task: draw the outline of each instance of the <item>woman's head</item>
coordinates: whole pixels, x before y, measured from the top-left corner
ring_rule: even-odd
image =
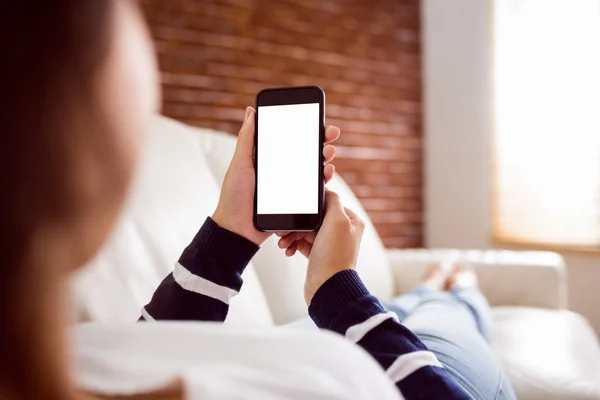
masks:
[[[0,18],[0,48],[3,54],[0,66],[0,91],[3,100],[0,106],[0,182],[3,189],[0,198],[0,243],[6,248],[5,261],[14,266],[42,258],[49,262],[56,256],[56,261],[68,269],[86,262],[98,249],[110,231],[122,206],[133,171],[142,137],[152,114],[158,107],[159,93],[156,69],[150,39],[134,0],[57,0],[51,2],[5,1]]]
[[[159,102],[157,73],[150,39],[134,0],[75,0],[29,1],[4,1],[0,10],[0,97],[0,247],[2,251],[0,270],[0,326],[12,326],[0,332],[0,398],[67,398],[69,384],[64,335],[64,276],[89,260],[97,251],[111,230],[120,212],[133,172],[144,131]]]

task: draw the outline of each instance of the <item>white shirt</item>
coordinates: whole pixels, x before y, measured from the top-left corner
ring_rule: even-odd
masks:
[[[402,398],[397,389],[374,359],[357,346],[332,333],[269,328],[261,329],[242,326],[202,323],[169,322],[153,324],[146,323],[116,324],[89,323],[77,326],[73,329],[74,352],[77,382],[81,388],[103,395],[133,395],[162,388],[181,378],[184,386],[185,400],[282,399],[288,400],[315,399],[397,400]]]

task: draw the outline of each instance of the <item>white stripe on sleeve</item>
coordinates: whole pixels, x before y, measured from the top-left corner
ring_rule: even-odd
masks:
[[[149,314],[145,308],[146,307],[142,307],[141,311],[141,315],[144,319],[145,321],[150,322],[156,322],[154,318]]]
[[[442,366],[433,353],[429,351],[418,351],[406,354],[405,354],[398,357],[387,370],[386,374],[391,378],[394,383],[397,383],[410,375],[419,369],[428,366],[434,366],[443,368]]]
[[[231,298],[238,294],[238,292],[228,287],[219,285],[213,282],[192,273],[179,263],[177,263],[173,272],[174,280],[185,290],[204,295],[220,301],[228,305],[231,299]]]
[[[355,343],[357,343],[370,331],[385,321],[391,318],[398,322],[398,318],[396,314],[390,311],[391,312],[377,314],[371,317],[365,321],[359,324],[352,326],[346,330],[345,337]]]

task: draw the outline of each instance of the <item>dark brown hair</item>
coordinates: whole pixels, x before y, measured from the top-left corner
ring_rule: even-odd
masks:
[[[102,187],[95,178],[113,175],[104,172],[118,166],[108,166],[98,174],[100,163],[111,164],[110,152],[115,138],[108,137],[99,108],[99,75],[107,59],[113,37],[113,10],[118,0],[2,0],[0,7],[0,209],[0,325],[2,329],[0,333],[0,396],[20,393],[21,398],[53,398],[50,391],[64,386],[64,377],[57,358],[61,356],[61,332],[52,327],[60,325],[62,313],[47,300],[59,297],[62,287],[59,281],[61,258],[52,260],[52,252],[38,251],[35,243],[40,231],[49,227],[57,232],[77,226],[74,222],[90,217],[91,204],[99,204],[103,199],[92,199]]]
[[[5,0],[0,7],[0,97],[0,247],[5,265],[1,266],[0,281],[10,276],[7,267],[13,269],[26,257],[27,247],[35,230],[50,220],[60,220],[76,213],[82,196],[72,186],[76,184],[74,175],[80,166],[77,153],[86,154],[84,147],[92,140],[99,151],[106,146],[94,126],[94,79],[99,67],[108,53],[110,42],[113,0],[67,0],[39,1],[23,0],[13,1]]]

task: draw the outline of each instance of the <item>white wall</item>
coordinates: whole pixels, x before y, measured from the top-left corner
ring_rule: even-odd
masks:
[[[492,70],[491,47],[492,39],[491,10],[492,2],[488,0],[423,0],[423,31],[425,132],[426,232],[427,247],[490,248],[491,188],[492,86]],[[569,268],[570,307],[586,317],[600,333],[600,290],[595,289],[600,283],[600,256],[564,255]]]

